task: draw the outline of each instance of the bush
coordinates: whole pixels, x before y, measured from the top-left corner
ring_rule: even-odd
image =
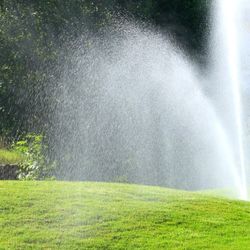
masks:
[[[13,147],[15,151],[19,153],[24,156],[24,159],[20,165],[20,169],[18,174],[18,178],[24,180],[40,180],[44,179],[53,178],[52,175],[56,165],[55,162],[51,163],[45,156],[45,152],[47,148],[43,141],[43,136],[32,133],[26,135],[23,139],[16,142]]]

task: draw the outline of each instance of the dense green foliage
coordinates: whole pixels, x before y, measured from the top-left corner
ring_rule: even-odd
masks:
[[[206,35],[208,0],[163,0],[159,1],[145,0],[130,1],[116,0],[95,1],[77,0],[70,1],[54,0],[30,0],[14,1],[2,0],[0,7],[0,125],[0,135],[17,138],[20,134],[34,131],[38,132],[53,133],[49,131],[52,127],[50,121],[57,104],[53,94],[57,87],[59,75],[58,63],[67,59],[67,51],[68,45],[88,29],[94,34],[104,28],[114,16],[132,16],[153,24],[164,32],[170,32],[181,43],[183,47],[188,49],[191,55],[197,57],[203,54],[204,45],[203,41]]]
[[[5,249],[228,249],[249,249],[250,239],[250,212],[249,203],[220,198],[204,193],[191,193],[160,188],[134,185],[93,183],[41,182],[19,182],[1,181],[0,186],[0,248]]]
[[[17,141],[13,147],[14,151],[18,153],[22,156],[22,160],[19,165],[19,169],[18,178],[24,180],[37,180],[49,178],[52,176],[53,171],[55,167],[55,163],[51,163],[46,159],[44,151],[46,150],[45,145],[43,142],[43,136],[34,134],[28,134],[21,140]]]

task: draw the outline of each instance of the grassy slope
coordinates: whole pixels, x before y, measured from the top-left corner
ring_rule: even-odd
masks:
[[[96,183],[42,182],[0,181],[0,249],[250,249],[250,203],[218,198],[202,194],[170,190],[162,188],[120,184]]]
[[[1,149],[0,147],[0,165],[9,164],[17,164],[21,162],[22,161],[22,157],[17,152],[11,151],[5,149]]]

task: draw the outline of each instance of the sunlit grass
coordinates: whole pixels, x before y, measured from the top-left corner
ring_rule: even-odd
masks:
[[[250,243],[250,203],[214,197],[206,194],[185,192],[154,187],[120,184],[96,183],[62,182],[51,181],[47,182],[1,181],[0,186],[0,249],[249,249]]]
[[[14,151],[10,151],[6,149],[0,149],[0,165],[5,164],[17,164],[21,162],[22,162],[23,158],[24,157],[20,155],[20,153]]]

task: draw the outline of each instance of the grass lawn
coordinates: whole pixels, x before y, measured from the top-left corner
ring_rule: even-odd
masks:
[[[172,190],[156,187],[120,184],[102,183],[59,182],[55,181],[48,182],[0,181],[0,249],[151,249],[235,249],[239,250],[250,249],[250,202],[236,201],[217,197],[204,193],[195,193]]]
[[[0,147],[0,165],[9,164],[16,164],[20,163],[23,159],[23,158],[19,153],[12,151],[7,150],[5,149],[1,149]]]

